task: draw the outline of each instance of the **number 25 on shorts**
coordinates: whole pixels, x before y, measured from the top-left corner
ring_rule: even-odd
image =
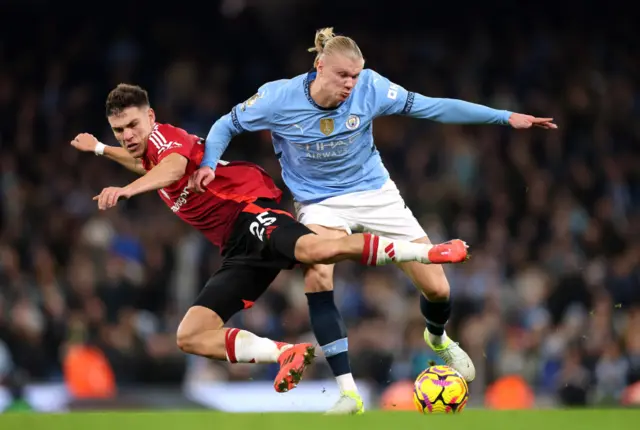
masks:
[[[249,227],[250,233],[257,237],[261,241],[263,241],[263,237],[266,227],[272,225],[276,220],[276,218],[270,215],[268,211],[266,211],[256,216],[256,221],[252,222]]]

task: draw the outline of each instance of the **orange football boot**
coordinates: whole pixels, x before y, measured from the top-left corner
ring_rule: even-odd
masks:
[[[312,362],[315,357],[315,348],[311,343],[294,344],[287,348],[284,346],[278,360],[280,365],[280,369],[274,381],[274,387],[277,392],[286,392],[296,387],[302,378],[305,368]]]

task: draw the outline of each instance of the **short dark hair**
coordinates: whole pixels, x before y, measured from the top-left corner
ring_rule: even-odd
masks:
[[[107,117],[121,113],[124,110],[130,107],[149,107],[150,105],[147,91],[139,86],[121,83],[109,93],[106,102],[106,113]]]

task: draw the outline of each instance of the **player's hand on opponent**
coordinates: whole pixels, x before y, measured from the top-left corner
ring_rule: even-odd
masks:
[[[74,140],[70,141],[72,146],[80,151],[85,152],[95,152],[96,147],[99,141],[92,135],[88,133],[81,133],[76,136]]]
[[[558,129],[557,125],[553,123],[553,118],[540,118],[529,115],[522,114],[518,113],[512,113],[509,119],[509,125],[516,129],[527,129],[533,127],[537,127],[545,129]]]
[[[105,210],[113,207],[117,205],[118,201],[124,199],[128,199],[131,195],[129,191],[125,188],[119,187],[108,187],[103,189],[101,193],[93,198],[94,201],[98,201],[98,208],[101,210]]]
[[[188,184],[188,189],[199,193],[203,193],[208,185],[212,182],[215,177],[215,173],[213,169],[207,166],[203,166],[198,169],[189,177]]]

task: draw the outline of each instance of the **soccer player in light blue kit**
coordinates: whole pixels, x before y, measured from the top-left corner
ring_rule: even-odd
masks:
[[[427,235],[403,200],[382,161],[373,139],[372,122],[376,117],[396,114],[454,124],[485,124],[508,125],[519,130],[536,126],[548,129],[557,128],[550,118],[538,118],[453,99],[431,98],[407,90],[370,69],[364,69],[363,56],[355,41],[347,37],[334,35],[331,27],[316,32],[314,70],[296,77],[265,83],[253,97],[235,107],[213,125],[206,140],[206,152],[200,168],[191,178],[191,186],[199,191],[215,177],[215,166],[233,137],[245,131],[271,130],[275,154],[280,161],[284,182],[293,194],[298,219],[318,234],[340,237],[355,231],[367,231],[392,238],[429,243]],[[345,326],[333,299],[333,266],[319,265],[305,269],[305,286],[313,331],[338,382],[342,395],[329,413],[346,414],[364,412],[364,407],[352,376],[347,355],[348,344]],[[426,321],[425,341],[441,359],[471,382],[475,376],[475,368],[470,358],[459,345],[446,336],[444,328],[451,311],[449,285],[441,265],[398,263],[421,292],[420,309]]]

